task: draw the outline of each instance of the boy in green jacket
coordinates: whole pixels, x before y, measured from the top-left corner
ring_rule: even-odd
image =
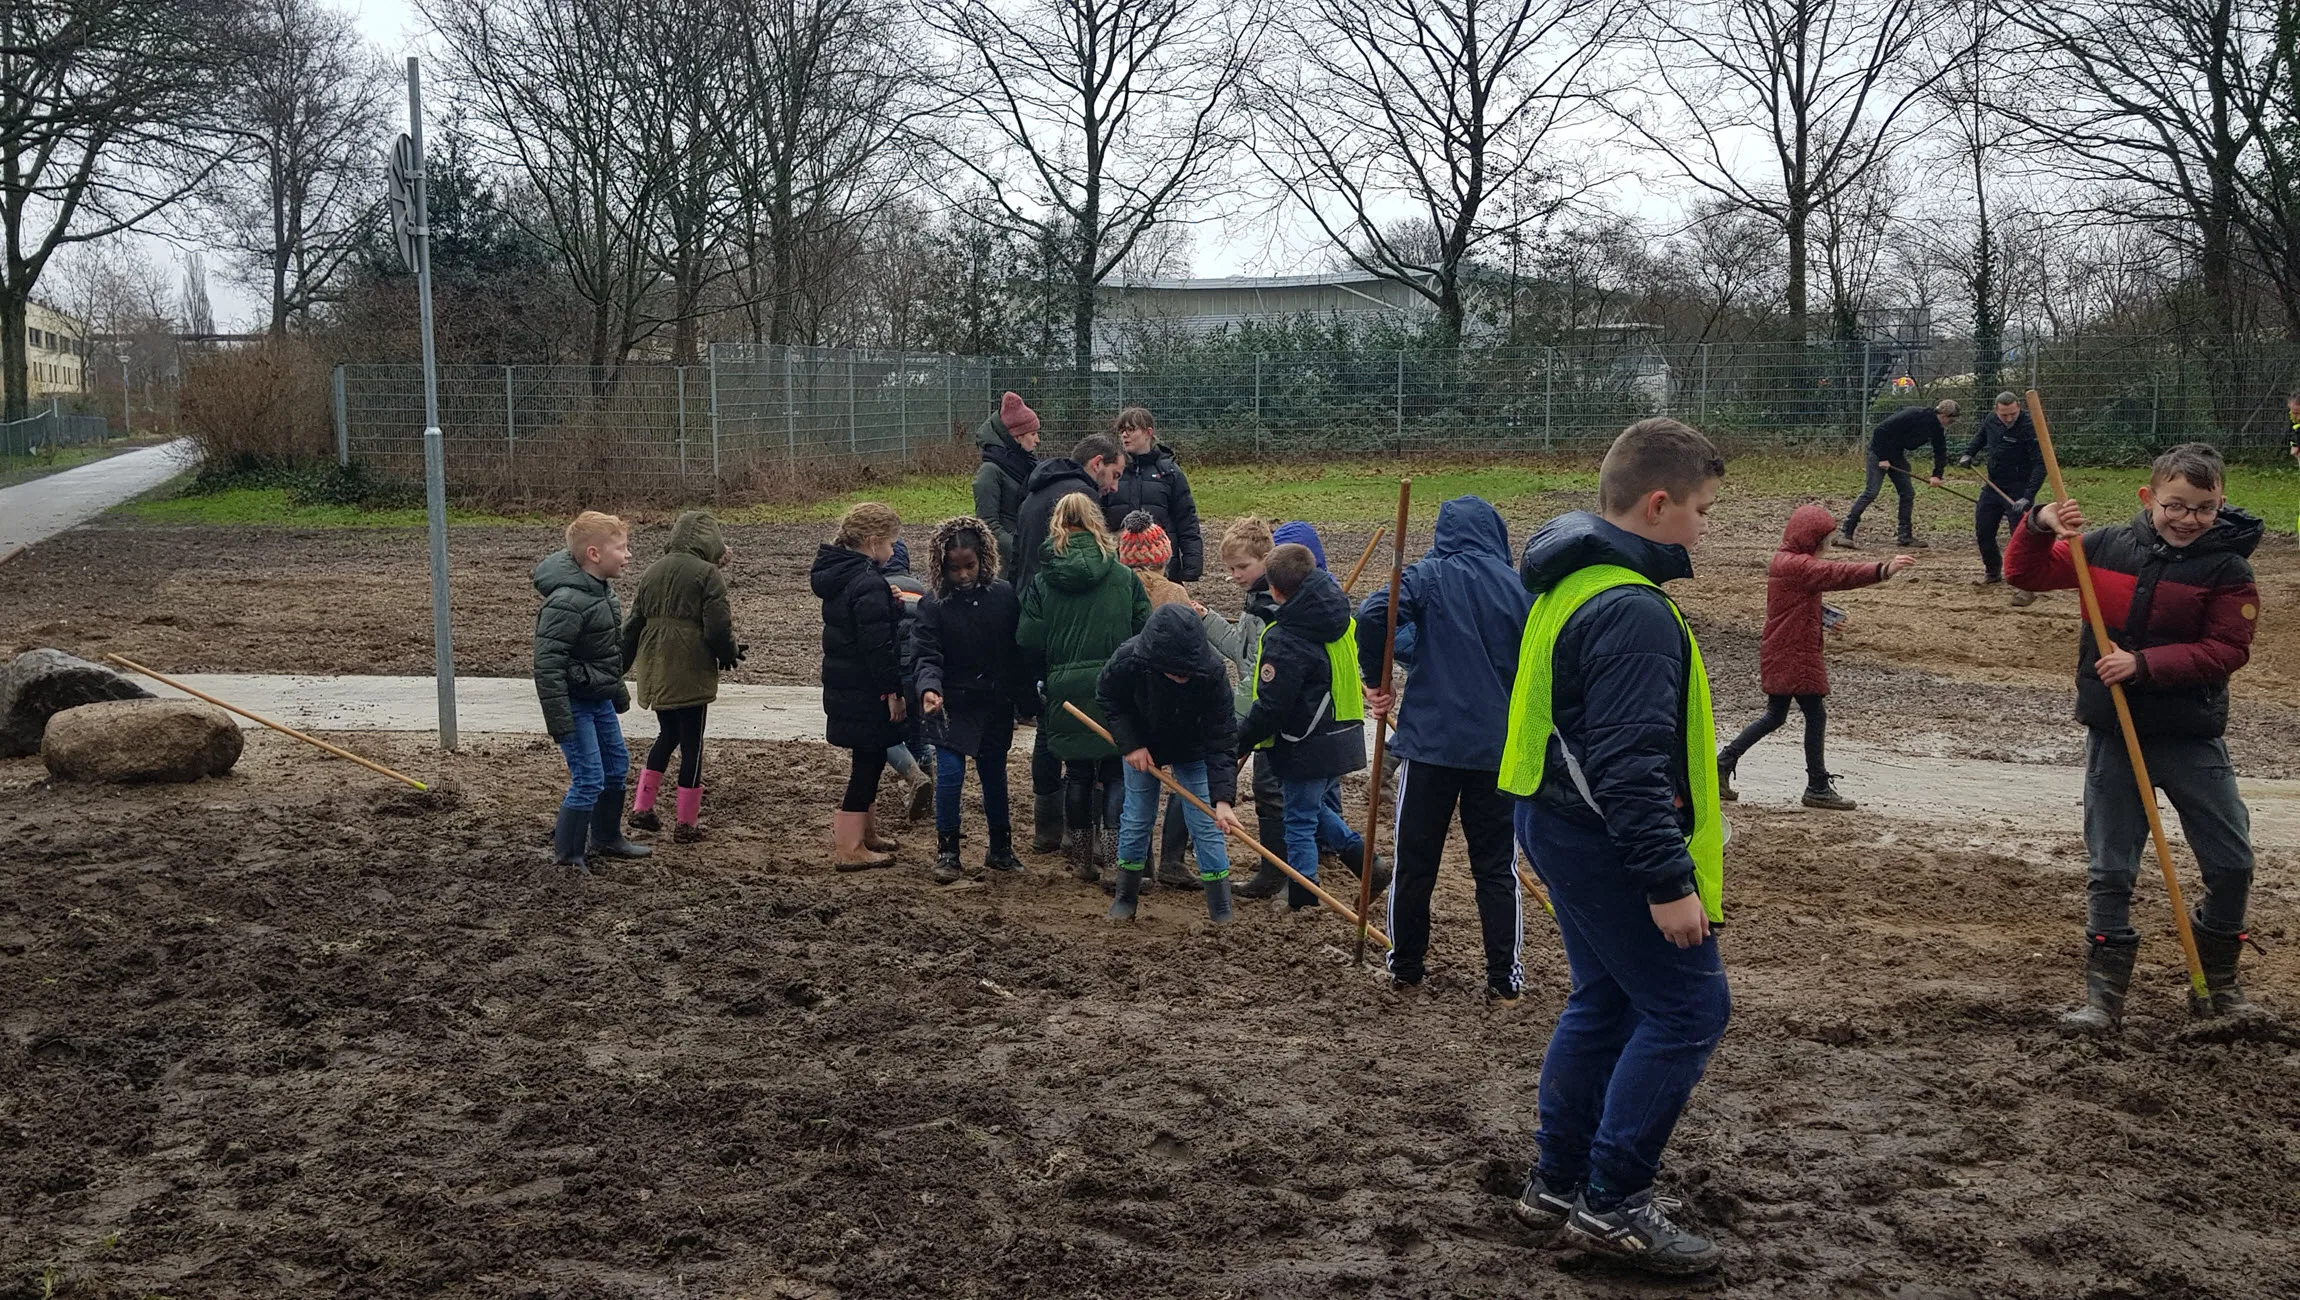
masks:
[[[624,682],[620,611],[609,581],[623,573],[630,559],[629,525],[615,516],[585,510],[566,528],[566,547],[541,560],[530,577],[543,599],[534,634],[533,675],[548,732],[561,748],[572,778],[556,820],[553,841],[557,865],[584,867],[587,840],[591,851],[612,858],[644,858],[652,850],[626,841],[620,828],[629,757],[617,716],[631,705]]]

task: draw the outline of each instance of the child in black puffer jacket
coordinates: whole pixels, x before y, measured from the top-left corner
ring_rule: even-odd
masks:
[[[828,743],[851,752],[851,768],[845,794],[834,817],[834,866],[843,871],[890,865],[894,842],[879,836],[872,822],[872,809],[886,764],[886,749],[902,740],[907,711],[901,678],[898,599],[879,568],[891,557],[901,523],[895,512],[883,503],[863,502],[848,509],[833,540],[821,546],[810,575],[810,588],[823,603],[822,680]]]
[[[919,603],[914,635],[917,685],[923,732],[932,738],[938,765],[935,800],[938,851],[933,877],[942,884],[961,878],[961,798],[967,759],[975,761],[989,836],[984,868],[996,872],[1020,872],[1024,866],[1012,851],[1007,768],[1016,717],[1035,708],[1033,685],[1016,641],[1021,605],[1011,585],[997,577],[1000,559],[993,529],[983,520],[962,515],[939,524],[929,544],[928,575],[932,590]]]

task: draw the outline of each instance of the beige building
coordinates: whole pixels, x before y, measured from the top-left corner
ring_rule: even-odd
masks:
[[[35,300],[28,304],[27,327],[29,391],[34,399],[51,394],[76,395],[86,392],[87,341],[85,328],[80,322]]]

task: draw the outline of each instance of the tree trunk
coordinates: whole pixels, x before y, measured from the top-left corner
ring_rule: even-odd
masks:
[[[13,279],[4,287],[0,287],[0,378],[4,378],[4,402],[0,404],[0,420],[16,421],[27,417],[29,401],[27,322],[30,278]]]
[[[1792,196],[1784,229],[1787,244],[1788,268],[1786,293],[1790,333],[1793,340],[1802,343],[1807,338],[1807,237],[1809,217],[1801,197]]]
[[[1973,357],[1977,389],[1984,391],[1998,386],[2002,356],[2001,327],[1996,299],[1995,246],[1990,223],[1983,154],[1976,144],[1971,156],[1976,199],[1977,232],[1972,283],[1974,316]]]

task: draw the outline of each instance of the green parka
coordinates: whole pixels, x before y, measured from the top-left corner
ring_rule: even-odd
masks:
[[[612,699],[619,713],[629,708],[629,695],[622,679],[624,662],[620,635],[621,613],[612,589],[607,582],[586,572],[564,548],[542,559],[531,572],[531,581],[543,598],[534,633],[533,674],[548,734],[560,740],[576,731],[570,699]]]
[[[637,703],[657,711],[709,704],[717,698],[719,669],[733,664],[736,652],[730,606],[719,563],[726,551],[718,525],[707,511],[687,511],[676,520],[665,554],[643,573],[622,631],[623,654],[636,683]]]
[[[1117,750],[1072,717],[1062,706],[1069,701],[1102,722],[1095,691],[1103,668],[1117,647],[1142,629],[1150,614],[1150,603],[1140,581],[1112,555],[1102,552],[1090,535],[1072,535],[1068,549],[1057,553],[1053,536],[1042,545],[1040,564],[1023,598],[1017,640],[1042,660],[1046,700],[1040,718],[1050,753],[1066,761],[1115,757]]]
[[[1027,483],[1037,461],[1034,455],[1017,444],[996,412],[977,425],[973,437],[982,448],[980,465],[972,482],[976,516],[990,526],[1004,562],[998,577],[1014,582],[1021,559],[1016,549],[1016,526],[1027,491]]]

